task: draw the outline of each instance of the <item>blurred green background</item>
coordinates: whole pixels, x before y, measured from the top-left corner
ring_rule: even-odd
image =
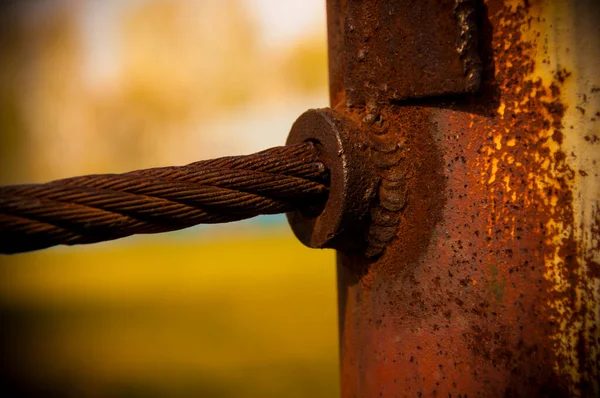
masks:
[[[281,215],[220,226],[204,226],[169,234],[136,237],[88,246],[54,249],[0,258],[0,397],[329,397],[338,395],[337,323],[334,252],[305,249],[295,240]],[[204,158],[248,153],[283,143],[292,123],[306,108],[327,106],[325,10],[323,0],[98,0],[0,1],[0,180],[2,184],[43,181],[78,174],[121,171],[154,166],[184,164]]]

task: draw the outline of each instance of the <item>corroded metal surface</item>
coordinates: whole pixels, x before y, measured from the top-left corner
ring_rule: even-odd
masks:
[[[371,101],[384,102],[409,98],[461,93],[474,91],[479,87],[481,66],[477,51],[477,30],[474,0],[433,0],[401,1],[393,0],[377,1],[347,0],[344,24],[344,43],[346,61],[345,78],[346,100],[352,106],[364,104]]]
[[[326,201],[321,208],[309,211],[305,208],[287,214],[292,229],[300,241],[309,247],[316,248],[334,248],[349,252],[359,252],[365,249],[363,232],[368,218],[369,205],[374,195],[376,180],[372,165],[370,148],[353,122],[331,110],[332,109],[311,109],[299,117],[293,125],[287,140],[287,145],[294,145],[312,142],[319,157],[329,172],[329,193]]]
[[[480,52],[483,64],[482,89],[474,96],[383,103],[367,106],[347,100],[348,86],[344,50],[346,1],[333,0],[328,3],[332,107],[351,118],[371,137],[373,147],[378,148],[380,185],[372,210],[371,238],[384,244],[372,244],[367,256],[338,254],[342,391],[344,397],[397,396],[598,396],[599,391],[600,201],[600,80],[596,71],[600,61],[599,8],[591,1],[486,2],[479,9]],[[415,78],[405,74],[396,78],[408,80]]]

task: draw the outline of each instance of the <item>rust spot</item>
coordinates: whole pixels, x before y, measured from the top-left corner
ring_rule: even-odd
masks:
[[[340,255],[340,324],[343,396],[393,396],[395,380],[402,380],[402,395],[474,396],[491,391],[500,396],[554,396],[589,395],[598,359],[588,354],[599,349],[589,322],[591,307],[577,304],[578,297],[589,297],[593,293],[582,288],[581,249],[575,236],[573,184],[579,171],[569,166],[568,157],[561,148],[567,139],[562,122],[567,108],[560,98],[571,77],[570,71],[560,67],[549,80],[536,77],[536,68],[550,63],[545,32],[538,32],[537,3],[510,6],[498,1],[489,1],[481,10],[482,88],[475,96],[444,101],[436,99],[382,105],[376,113],[389,122],[386,134],[402,139],[403,148],[393,162],[380,162],[389,175],[396,175],[406,189],[407,201],[398,214],[398,234],[382,248],[382,255],[367,261]],[[365,106],[344,110],[363,118],[369,113]],[[598,274],[597,259],[587,259],[587,273]],[[358,261],[368,269],[358,274],[347,268]],[[373,211],[372,218],[388,225],[390,218]],[[366,319],[381,319],[377,329],[371,328]],[[600,139],[589,133],[585,140],[593,145]]]
[[[335,0],[331,7],[342,11],[343,29],[338,21],[332,22],[335,32],[329,31],[334,43],[343,43],[345,60],[339,59],[343,54],[331,55],[335,62],[332,69],[344,68],[337,73],[343,74],[344,89],[347,105],[361,107],[374,103],[386,104],[391,100],[403,100],[430,96],[462,93],[475,91],[479,87],[481,75],[481,62],[477,51],[478,41],[476,18],[476,0],[423,0],[412,2],[389,0],[373,1],[349,0],[342,2]],[[341,75],[333,83],[338,86]],[[422,28],[435,25],[435,29]],[[341,33],[343,42],[339,37]]]

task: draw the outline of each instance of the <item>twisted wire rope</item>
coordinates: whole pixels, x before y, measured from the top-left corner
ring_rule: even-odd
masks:
[[[120,238],[135,234],[145,234],[177,230],[199,224],[220,223],[240,220],[263,214],[272,214],[318,207],[327,198],[328,174],[312,143],[293,145],[273,148],[250,155],[226,157],[196,162],[185,166],[152,168],[120,174],[89,175],[58,180],[43,184],[0,186],[0,253],[7,254],[35,250],[61,244],[70,245],[98,242]]]

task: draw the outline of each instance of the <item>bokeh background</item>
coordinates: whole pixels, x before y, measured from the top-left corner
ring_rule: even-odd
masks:
[[[271,216],[226,225],[197,227],[169,234],[131,237],[125,240],[71,248],[55,248],[28,254],[0,257],[0,397],[329,397],[338,395],[337,330],[334,253],[305,249],[296,241],[282,216]],[[179,165],[210,157],[248,153],[283,143],[293,121],[306,109],[328,105],[324,0],[0,0],[0,184],[39,182],[79,174],[113,172],[164,165]]]

